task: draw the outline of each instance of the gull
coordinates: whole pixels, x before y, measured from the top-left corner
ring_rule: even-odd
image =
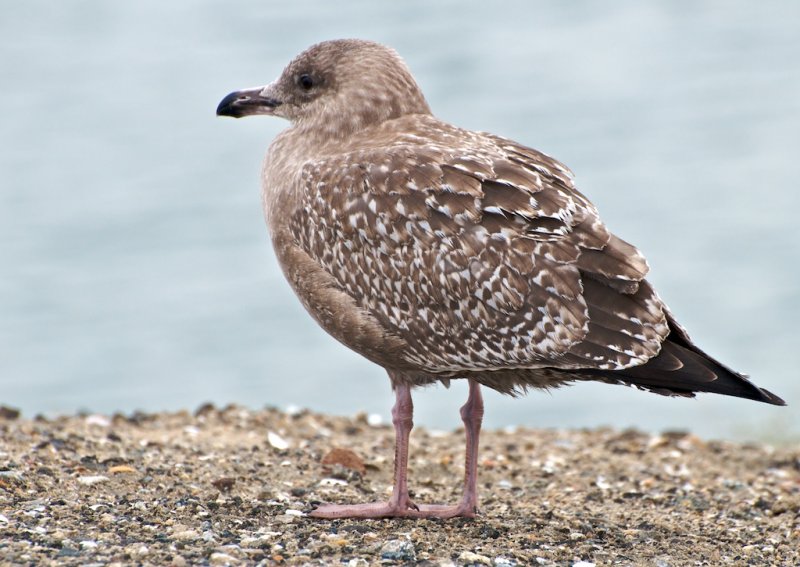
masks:
[[[479,436],[484,408],[480,385],[514,396],[532,388],[548,389],[586,380],[627,385],[664,395],[691,397],[697,392],[710,392],[781,405],[786,402],[699,350],[646,279],[648,264],[640,251],[608,230],[594,205],[576,188],[571,170],[546,154],[501,136],[459,128],[436,118],[406,64],[394,50],[374,42],[350,39],[321,42],[300,53],[270,85],[232,92],[219,103],[217,115],[235,117],[265,115],[285,118],[291,125],[273,140],[263,164],[263,205],[277,259],[291,287],[307,311],[332,337],[386,370],[396,396],[392,414],[396,438],[394,488],[388,502],[319,505],[311,517],[474,517],[478,509],[477,472]],[[467,433],[463,498],[456,505],[418,504],[409,497],[407,472],[409,437],[413,424],[412,388],[459,378],[468,380],[468,398],[460,413]]]

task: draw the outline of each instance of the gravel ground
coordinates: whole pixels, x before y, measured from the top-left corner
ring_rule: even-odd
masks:
[[[485,431],[481,439],[481,515],[475,520],[313,520],[304,515],[316,501],[363,502],[386,497],[392,480],[393,430],[362,415],[347,419],[303,412],[290,415],[274,410],[252,411],[233,406],[220,410],[208,405],[195,412],[25,419],[0,410],[0,564],[296,565],[579,565],[800,565],[800,448],[706,441],[685,433],[649,434],[605,429],[572,431],[528,430]],[[413,432],[410,471],[413,497],[422,503],[458,500],[462,478],[463,433],[419,430]]]

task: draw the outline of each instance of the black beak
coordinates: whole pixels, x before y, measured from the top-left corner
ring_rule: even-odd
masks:
[[[273,114],[274,109],[278,107],[281,103],[279,100],[262,94],[265,89],[263,86],[255,88],[232,92],[221,100],[217,108],[216,113],[217,116],[227,116],[238,118],[249,115],[258,114]]]

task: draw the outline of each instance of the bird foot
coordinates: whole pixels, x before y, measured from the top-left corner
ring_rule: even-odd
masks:
[[[420,518],[435,518],[444,519],[458,517],[465,517],[472,518],[476,516],[477,510],[475,505],[470,505],[463,502],[456,506],[442,505],[416,505],[409,499],[406,503],[380,502],[350,505],[324,504],[319,506],[308,514],[312,517],[328,519],[347,518],[390,518],[397,517]]]

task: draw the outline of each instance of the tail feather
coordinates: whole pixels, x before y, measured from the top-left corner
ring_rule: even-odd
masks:
[[[666,395],[693,396],[695,392],[707,392],[749,399],[775,405],[786,405],[785,401],[767,390],[754,385],[747,377],[728,368],[703,352],[693,344],[684,330],[668,315],[670,331],[659,354],[644,364],[619,370],[580,370],[583,374],[587,373],[601,380],[632,385]]]
[[[621,380],[644,388],[662,390],[680,395],[685,395],[696,392],[707,392],[749,399],[777,405],[786,405],[785,401],[770,392],[755,385],[744,376],[726,368],[711,359],[668,340],[663,345],[661,353],[643,365],[614,372]]]

